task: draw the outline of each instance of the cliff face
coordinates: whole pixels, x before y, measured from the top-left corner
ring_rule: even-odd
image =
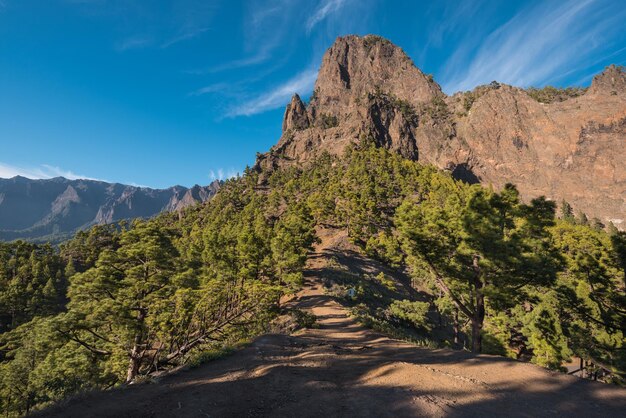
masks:
[[[622,68],[611,66],[595,77],[591,86],[583,95],[542,104],[523,89],[495,83],[478,87],[473,91],[446,96],[437,83],[417,69],[402,50],[381,37],[368,35],[364,37],[350,36],[339,38],[324,56],[313,96],[306,107],[296,94],[286,109],[282,135],[276,146],[257,161],[257,166],[267,168],[305,162],[325,151],[340,155],[349,143],[369,139],[408,158],[436,165],[468,181],[478,181],[499,187],[509,182],[516,184],[526,200],[543,194],[554,200],[564,199],[590,216],[613,222],[619,227],[626,228],[626,84],[626,74]]]
[[[476,100],[465,117],[455,117],[458,134],[466,142],[468,153],[467,163],[481,180],[499,187],[508,182],[515,183],[526,198],[545,195],[553,199],[565,199],[577,209],[606,222],[611,221],[623,229],[626,224],[626,74],[616,67],[610,67],[595,78],[589,90],[584,95],[559,102],[545,104],[537,102],[521,89],[505,86],[488,92]]]
[[[161,190],[86,180],[69,180],[61,177],[45,180],[32,180],[22,177],[15,177],[11,179],[0,179],[0,240],[52,238],[65,236],[74,232],[94,225],[114,222],[124,219],[152,217],[164,211],[174,211],[211,198],[219,189],[220,185],[217,181],[208,186],[195,186],[190,189],[179,186]]]

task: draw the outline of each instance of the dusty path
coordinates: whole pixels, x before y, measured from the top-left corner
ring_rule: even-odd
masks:
[[[325,417],[481,416],[558,416],[611,417],[626,416],[626,390],[547,371],[535,366],[492,356],[474,356],[460,351],[423,349],[379,335],[359,326],[335,300],[325,294],[316,274],[312,274],[305,288],[291,303],[316,315],[321,328],[300,331],[294,335],[267,335],[258,339],[249,347],[231,356],[164,379],[157,384],[137,386],[87,397],[51,411],[45,416],[68,417],[274,417]],[[316,257],[311,258],[310,271],[319,272],[328,261],[334,240],[324,240]]]

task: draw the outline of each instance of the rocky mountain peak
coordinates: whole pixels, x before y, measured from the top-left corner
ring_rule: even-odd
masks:
[[[454,129],[445,109],[445,96],[438,84],[419,70],[401,48],[378,36],[370,35],[362,37],[352,35],[338,38],[325,54],[309,105],[305,106],[298,95],[294,95],[286,109],[283,121],[283,135],[271,152],[256,162],[258,167],[277,167],[286,162],[274,157],[279,155],[291,161],[306,161],[319,152],[341,153],[350,142],[358,142],[361,138],[372,138],[380,145],[398,152],[408,158],[418,159],[418,143],[424,143],[424,151],[429,151],[425,138],[430,137],[437,141],[444,141],[449,138]],[[438,159],[445,144],[432,152]]]
[[[351,35],[338,38],[324,55],[315,87],[313,104],[319,113],[345,113],[346,108],[367,94],[381,91],[413,104],[429,102],[433,97],[442,95],[440,86],[419,70],[401,48],[381,37],[373,35],[359,36]]]
[[[300,130],[308,128],[310,123],[306,108],[299,95],[298,94],[294,94],[289,105],[287,105],[283,119],[282,130],[284,132],[291,130]]]
[[[590,92],[595,93],[606,93],[614,95],[621,93],[626,93],[626,68],[622,66],[611,65],[606,67],[604,71],[594,77],[591,85]]]
[[[575,208],[606,223],[610,222],[626,230],[626,167],[623,163],[626,159],[626,73],[623,67],[612,65],[595,77],[588,93],[572,96],[564,88],[548,90],[558,99],[538,97],[523,89],[494,82],[447,97],[436,82],[417,68],[401,48],[378,36],[340,36],[324,55],[313,95],[307,107],[296,94],[287,107],[283,123],[283,135],[269,153],[259,156],[255,167],[269,170],[293,164],[304,164],[324,152],[341,155],[347,146],[366,138],[405,157],[450,170],[455,177],[470,182],[480,182],[498,187],[510,182],[517,185],[524,200],[543,195],[558,201],[566,200]]]

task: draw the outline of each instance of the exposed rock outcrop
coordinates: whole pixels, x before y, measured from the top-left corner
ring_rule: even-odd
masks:
[[[623,67],[621,67],[614,65],[610,65],[600,74],[596,75],[593,79],[590,90],[590,93],[595,94],[606,94],[615,95],[626,92],[626,72]]]
[[[309,127],[309,120],[305,106],[298,94],[294,94],[290,104],[286,108],[282,128],[283,132],[291,130],[302,130]]]
[[[534,99],[523,89],[497,83],[478,87],[473,91],[446,96],[437,83],[418,69],[400,48],[377,36],[369,35],[364,37],[348,36],[339,38],[324,56],[312,98],[306,107],[296,94],[286,109],[282,137],[271,151],[258,159],[257,166],[270,169],[296,163],[304,163],[322,152],[341,154],[348,144],[367,138],[408,158],[433,164],[469,181],[479,181],[499,187],[509,182],[515,183],[526,200],[542,195],[555,200],[564,199],[589,215],[626,228],[626,73],[623,67],[610,66],[594,78],[592,85],[584,94],[545,104]]]
[[[364,37],[348,36],[339,39],[324,55],[315,88],[314,107],[320,113],[330,113],[336,115],[347,115],[358,101],[366,95],[382,91],[414,106],[431,101],[434,97],[443,96],[440,87],[418,69],[402,50],[387,40],[372,34]]]

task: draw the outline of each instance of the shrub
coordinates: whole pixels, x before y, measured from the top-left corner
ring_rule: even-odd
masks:
[[[208,362],[216,360],[225,357],[234,353],[235,351],[245,347],[250,344],[250,340],[242,340],[234,343],[217,346],[200,351],[192,353],[185,365],[190,368],[196,368]]]
[[[536,101],[547,104],[555,102],[560,102],[583,95],[587,90],[586,88],[578,87],[558,88],[551,86],[547,86],[540,89],[532,87],[526,90],[527,94]]]
[[[428,115],[434,121],[447,119],[450,114],[447,104],[442,97],[438,96],[434,96],[429,103],[422,105],[420,113]]]
[[[319,124],[322,129],[327,129],[335,127],[337,127],[339,123],[337,117],[333,115],[326,114],[322,114],[321,116],[320,114]]]
[[[382,232],[369,238],[366,244],[365,250],[367,255],[382,261],[391,266],[397,268],[401,266],[403,261],[403,255],[398,240],[391,234],[386,232]]]
[[[430,330],[430,327],[427,316],[429,309],[429,303],[425,302],[414,302],[407,300],[396,300],[388,308],[391,316],[416,328],[421,328],[426,330]]]
[[[389,278],[382,272],[379,273],[379,274],[375,276],[376,281],[380,283],[382,285],[389,290],[394,291],[396,290],[396,285],[394,281]]]
[[[290,313],[296,322],[299,328],[317,328],[318,326],[317,321],[317,317],[313,314],[309,312],[297,309],[295,309]]]
[[[364,38],[364,43],[365,47],[369,49],[378,43],[380,43],[384,45],[390,44],[390,41],[380,36],[376,35],[366,35]]]
[[[439,348],[439,344],[435,340],[419,335],[404,328],[394,325],[384,318],[384,313],[380,308],[373,312],[364,304],[359,304],[351,309],[351,315],[360,323],[365,327],[384,334],[390,337],[409,342],[421,347],[435,348]]]

